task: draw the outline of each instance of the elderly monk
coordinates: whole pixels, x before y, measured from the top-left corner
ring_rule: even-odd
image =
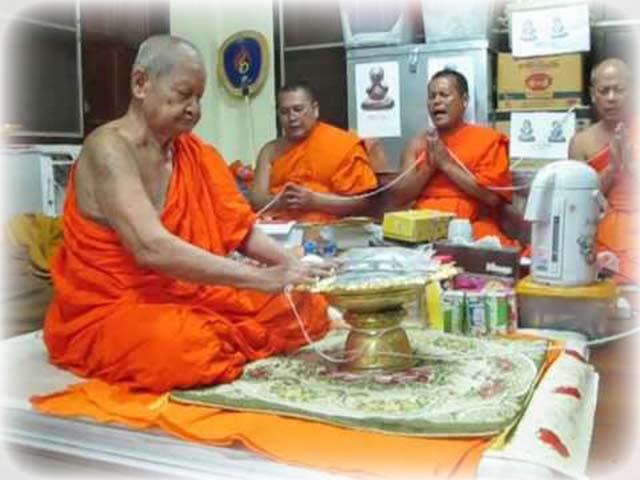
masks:
[[[251,198],[255,210],[261,210],[271,203],[275,195],[281,194],[267,213],[269,218],[281,220],[296,220],[310,222],[329,222],[341,217],[366,213],[369,203],[368,198],[350,198],[350,195],[359,194],[376,188],[377,181],[362,141],[355,135],[319,121],[319,106],[311,87],[304,82],[282,86],[278,94],[278,113],[284,136],[267,143],[261,150],[258,157]]]
[[[304,343],[303,334],[283,296],[264,293],[281,291],[286,285],[304,282],[324,272],[288,256],[278,245],[253,227],[256,216],[236,188],[229,170],[218,152],[191,132],[200,117],[200,102],[206,83],[204,61],[195,46],[175,36],[151,37],[140,46],[131,74],[131,103],[125,115],[97,129],[87,137],[70,179],[64,210],[64,241],[51,266],[56,294],[45,319],[44,337],[52,362],[81,375],[155,392],[232,380],[240,374],[245,362],[299,347]],[[320,338],[327,330],[326,303],[321,297],[306,295],[297,299],[300,314],[311,337]],[[236,250],[263,263],[264,268],[232,260],[227,254]]]
[[[634,184],[637,185],[637,158],[635,158],[633,137],[638,135],[637,125],[632,125],[631,119],[631,72],[627,65],[619,59],[606,59],[592,70],[590,93],[599,121],[573,137],[569,149],[569,157],[578,160],[585,160],[599,172],[602,190],[608,200],[609,208],[598,228],[598,249],[612,251],[619,258],[619,270],[616,281],[639,283],[640,275],[637,241],[640,230],[638,226],[638,208],[634,201]]]
[[[394,185],[386,201],[386,210],[401,208],[412,203],[417,209],[434,209],[453,213],[458,217],[469,219],[476,239],[489,235],[497,236],[503,245],[513,245],[517,243],[502,232],[497,221],[511,205],[511,196],[509,188],[512,184],[508,158],[508,140],[504,135],[490,128],[469,124],[464,121],[464,114],[469,100],[467,79],[457,71],[445,69],[436,73],[428,84],[428,109],[434,128],[420,132],[407,142],[401,157],[401,173],[414,168],[413,172]]]

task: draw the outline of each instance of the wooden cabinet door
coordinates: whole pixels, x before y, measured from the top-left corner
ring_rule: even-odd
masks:
[[[150,35],[169,33],[169,5],[167,0],[144,0],[136,2],[119,0],[111,2],[81,2],[82,55],[83,73],[85,136],[97,127],[126,113],[130,97],[130,73],[138,46]]]
[[[135,50],[117,43],[87,40],[83,44],[83,74],[85,134],[89,133],[98,126],[123,115],[126,111],[130,96],[130,71],[135,55]]]

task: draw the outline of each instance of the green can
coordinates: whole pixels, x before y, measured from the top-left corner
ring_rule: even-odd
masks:
[[[507,331],[509,320],[509,307],[506,293],[502,292],[487,292],[485,295],[485,302],[487,329],[488,333],[494,335],[506,333]]]
[[[516,294],[514,290],[510,290],[505,293],[508,307],[508,316],[507,331],[511,333],[516,331],[518,327],[518,316],[517,299]]]
[[[443,292],[442,297],[443,327],[444,332],[456,334],[464,334],[465,314],[465,292],[460,290],[448,290]]]
[[[466,295],[466,319],[467,333],[474,336],[484,336],[487,332],[485,293],[473,292],[468,292]]]

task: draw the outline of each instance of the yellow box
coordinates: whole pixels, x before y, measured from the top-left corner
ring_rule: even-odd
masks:
[[[508,53],[498,53],[497,93],[497,108],[502,109],[539,109],[568,108],[572,106],[581,104],[584,89],[583,68],[583,54],[574,54],[515,59]]]
[[[383,221],[383,231],[384,237],[392,239],[415,243],[424,242],[430,242],[447,238],[448,232],[448,226],[454,215],[450,213],[434,210],[425,209],[421,210],[413,210],[385,213]]]

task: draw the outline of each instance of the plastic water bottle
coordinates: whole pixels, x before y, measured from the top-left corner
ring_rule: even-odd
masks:
[[[315,254],[324,257],[330,257],[335,256],[337,252],[337,248],[335,227],[331,225],[313,225],[315,226],[308,227],[308,229],[305,233],[305,238],[303,242],[303,250],[305,255]]]
[[[303,247],[304,255],[317,255],[318,253],[318,246],[316,241],[311,239],[310,239],[303,241]]]
[[[337,252],[336,231],[334,225],[324,225],[321,230],[322,246],[320,256],[331,257],[335,256]]]

